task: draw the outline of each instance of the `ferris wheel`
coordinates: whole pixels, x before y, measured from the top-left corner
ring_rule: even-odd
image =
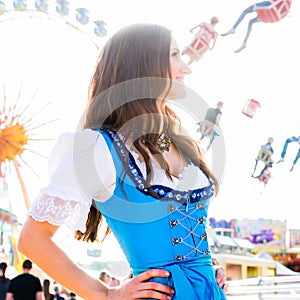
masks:
[[[54,1],[48,0],[8,0],[6,1],[0,1],[0,22],[4,22],[10,20],[14,20],[21,17],[34,18],[60,19],[67,25],[82,33],[99,49],[99,38],[107,36],[107,31],[105,27],[107,25],[103,19],[94,16],[93,20],[87,7],[77,7],[71,6],[69,2],[65,0],[58,0]]]
[[[78,7],[72,6],[67,0],[15,0],[0,1],[0,28],[2,23],[12,23],[18,20],[39,19],[49,21],[62,21],[61,23],[68,26],[72,31],[79,32],[84,38],[89,40],[94,48],[100,49],[100,38],[106,37],[107,33],[105,26],[105,21],[95,16],[90,15],[88,8],[82,6]],[[6,92],[5,82],[3,82],[3,90],[0,101],[0,178],[5,179],[10,165],[13,165],[17,176],[21,186],[27,210],[29,209],[30,203],[22,175],[19,169],[20,163],[23,159],[24,152],[28,151],[28,143],[33,140],[31,123],[34,122],[34,117],[28,116],[28,112],[34,104],[27,103],[24,108],[22,96],[22,88],[13,83],[13,90],[19,90],[19,94],[14,96],[16,99],[9,102],[10,95]],[[21,44],[16,47],[11,45],[12,48],[18,48],[22,47],[19,52],[22,60],[27,60],[23,52],[26,45]],[[44,126],[52,122],[48,120],[39,121]],[[4,47],[8,42],[2,36]],[[15,73],[9,81],[15,80],[16,76]],[[19,64],[15,54],[14,61]],[[24,73],[23,77],[28,77],[28,73]],[[46,61],[50,60],[46,57],[42,57]],[[37,22],[35,27],[41,26]],[[7,37],[7,40],[12,39],[12,37]],[[33,37],[37,40],[41,37]],[[35,126],[36,129],[42,126]],[[42,103],[37,110],[39,111]],[[40,141],[44,139],[37,139]]]
[[[3,48],[0,52],[2,69],[0,76],[0,197],[1,201],[0,208],[7,214],[0,214],[0,220],[11,226],[18,224],[16,214],[17,207],[24,207],[27,212],[31,204],[27,181],[29,176],[38,177],[39,170],[36,166],[39,162],[33,167],[31,159],[36,157],[46,165],[47,157],[41,149],[47,147],[41,145],[47,143],[49,149],[49,141],[54,140],[49,133],[44,134],[43,129],[53,126],[58,119],[55,113],[49,111],[50,104],[46,98],[52,98],[57,96],[44,97],[46,93],[41,93],[42,88],[40,82],[35,82],[36,78],[46,76],[34,65],[42,65],[48,74],[56,68],[57,73],[52,76],[51,80],[47,79],[45,85],[49,85],[49,90],[57,89],[59,93],[57,98],[65,98],[61,93],[63,82],[68,75],[61,79],[62,85],[58,87],[59,81],[55,79],[65,70],[69,73],[75,72],[65,66],[65,62],[71,54],[69,49],[63,55],[64,59],[55,61],[55,55],[59,55],[63,52],[60,48],[53,56],[53,52],[37,57],[34,62],[26,56],[34,47],[29,39],[25,39],[16,45],[9,44],[12,39],[21,40],[22,35],[32,35],[32,32],[20,31],[19,36],[6,36],[6,25],[16,24],[22,30],[28,21],[33,22],[35,27],[42,27],[41,22],[52,24],[58,24],[58,28],[54,26],[57,33],[57,28],[68,29],[64,37],[69,42],[66,36],[71,33],[78,37],[79,43],[86,44],[96,52],[100,49],[103,38],[107,35],[106,24],[99,15],[92,15],[86,7],[74,7],[66,0],[7,0],[0,3],[0,29]],[[36,75],[30,84],[37,85],[34,90],[30,87],[26,94],[26,83],[20,85],[18,74],[23,73],[20,77],[26,82],[29,72]],[[17,199],[17,203],[11,204],[8,189],[15,189],[16,185],[23,195]],[[11,70],[11,76],[5,79],[1,78],[1,73],[8,73],[4,68]],[[24,68],[29,70],[22,73],[20,65],[21,61],[28,62]],[[37,35],[33,37],[42,45],[44,41]],[[62,100],[58,99],[54,110],[59,111],[58,106]],[[75,57],[69,64],[81,63]],[[14,177],[14,183],[12,188],[9,178]],[[56,34],[47,32],[47,39]],[[11,240],[12,246],[16,251],[15,242]],[[8,48],[7,52],[3,51],[6,46]],[[6,67],[3,62],[9,61]],[[3,218],[8,215],[14,217]],[[26,168],[28,173],[23,173]],[[29,50],[25,52],[27,46]],[[53,65],[53,69],[48,69]],[[78,81],[83,81],[80,77]],[[49,60],[50,56],[54,58]],[[50,42],[45,47],[49,46]]]

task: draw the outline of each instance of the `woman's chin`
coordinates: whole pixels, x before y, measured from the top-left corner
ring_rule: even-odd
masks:
[[[187,94],[185,88],[180,87],[182,88],[174,90],[173,89],[170,91],[167,97],[168,100],[178,100],[186,97]]]

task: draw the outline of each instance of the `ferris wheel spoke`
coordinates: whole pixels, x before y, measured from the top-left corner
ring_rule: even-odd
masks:
[[[24,117],[23,123],[24,121],[24,123],[28,123],[34,119],[34,117],[35,117],[43,111],[51,102],[48,102],[37,111],[30,116],[29,117],[29,118],[25,120],[25,115]],[[24,111],[23,111],[21,115],[24,115]]]
[[[27,131],[30,131],[35,130],[39,128],[47,125],[54,122],[59,120],[59,118],[55,118],[55,119],[48,121],[44,123],[40,124],[39,125],[32,128],[27,129]]]
[[[33,168],[25,161],[23,157],[20,157],[20,158],[25,165],[29,168],[38,179],[42,179],[41,178]],[[36,152],[35,154],[37,154]],[[44,156],[43,158],[45,158]]]

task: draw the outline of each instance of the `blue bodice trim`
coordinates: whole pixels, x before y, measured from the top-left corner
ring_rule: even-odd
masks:
[[[187,204],[188,202],[193,203],[206,200],[214,195],[215,190],[214,186],[210,180],[210,185],[204,188],[187,191],[183,191],[175,190],[172,188],[160,185],[152,185],[151,187],[155,198],[164,201],[175,201],[183,204]],[[137,189],[144,194],[153,197],[153,194],[150,194],[149,189],[146,187],[145,180],[142,173],[136,163],[132,155],[120,139],[119,136],[110,130],[105,131],[108,133],[111,140],[116,147],[116,149],[123,163],[128,163],[130,169],[129,176],[135,184]]]

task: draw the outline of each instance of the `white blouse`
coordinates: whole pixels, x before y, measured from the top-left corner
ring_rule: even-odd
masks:
[[[28,214],[36,220],[41,222],[46,221],[56,226],[66,225],[71,229],[85,231],[85,226],[92,200],[103,202],[112,196],[115,188],[116,178],[116,171],[112,157],[106,142],[101,133],[87,129],[80,132],[72,133],[64,133],[58,140],[50,155],[49,162],[49,182],[47,186],[41,189],[39,194],[35,199]],[[197,189],[205,187],[209,185],[208,179],[200,169],[192,164],[187,165],[179,178],[174,177],[171,181],[156,161],[152,160],[151,162],[154,174],[151,184],[154,185],[159,184],[181,191]],[[137,165],[146,179],[146,167],[144,162],[140,162],[138,158],[138,154],[133,151],[126,145],[133,156]]]

